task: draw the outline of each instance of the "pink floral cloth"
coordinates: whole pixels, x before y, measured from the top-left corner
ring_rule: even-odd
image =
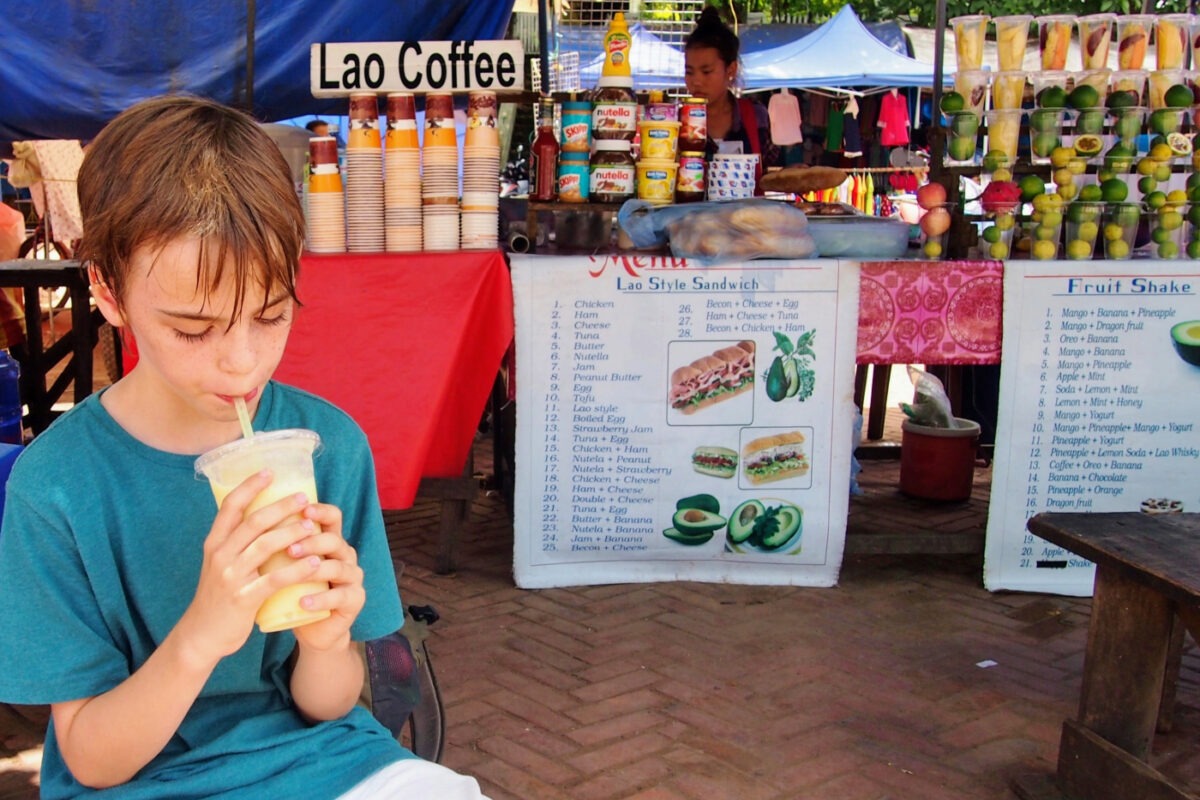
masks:
[[[999,363],[1001,351],[1003,280],[1003,267],[1001,261],[893,261],[889,262],[862,262],[861,267],[857,359],[858,364],[940,364],[967,365]]]

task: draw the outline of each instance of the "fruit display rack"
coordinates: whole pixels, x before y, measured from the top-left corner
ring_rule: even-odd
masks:
[[[1193,138],[1200,125],[1200,72],[1182,69],[1194,41],[1200,42],[1200,25],[1189,15],[1130,15],[1096,14],[1083,17],[1060,15],[1035,18],[1025,15],[992,19],[979,15],[952,19],[958,65],[950,89],[934,86],[934,100],[942,116],[931,132],[931,180],[944,186],[949,225],[940,213],[923,226],[925,257],[964,257],[973,245],[982,257],[1051,259],[1200,258],[1200,156],[1193,155]],[[974,213],[966,213],[959,183],[964,176],[985,185]],[[1012,69],[1024,62],[1031,24],[1038,32],[1041,70]],[[995,25],[997,69],[982,69],[983,40],[989,23]],[[1067,44],[1074,29],[1079,30],[1081,62],[1076,69],[1066,70]],[[1157,39],[1154,69],[1146,69],[1146,44],[1152,31]],[[1115,64],[1109,54],[1114,32],[1118,43]]]

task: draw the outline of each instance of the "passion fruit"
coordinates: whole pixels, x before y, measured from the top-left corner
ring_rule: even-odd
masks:
[[[1103,148],[1103,141],[1100,136],[1089,134],[1077,136],[1074,142],[1074,147],[1075,151],[1080,157],[1089,158],[1099,155]]]

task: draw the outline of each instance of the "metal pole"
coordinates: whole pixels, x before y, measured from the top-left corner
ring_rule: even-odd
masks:
[[[935,22],[935,54],[934,73],[931,102],[932,106],[929,124],[930,134],[929,138],[931,169],[931,175],[935,180],[940,177],[943,160],[945,140],[940,109],[944,77],[944,58],[946,15],[945,0],[937,0]]]
[[[256,8],[256,0],[247,0],[246,52],[246,66],[245,109],[249,114],[254,114],[254,87],[255,81],[254,72],[255,50]]]
[[[550,0],[539,0],[538,7],[538,24],[539,58],[541,81],[541,94],[550,95],[550,55],[549,28]]]

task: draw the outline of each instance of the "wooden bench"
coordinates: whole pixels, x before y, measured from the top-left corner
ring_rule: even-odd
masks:
[[[1178,671],[1180,624],[1200,640],[1200,514],[1042,513],[1029,520],[1028,530],[1097,564],[1078,718],[1064,722],[1056,773],[1052,781],[1030,775],[1014,780],[1013,791],[1025,800],[1137,798],[1141,800],[1193,800],[1198,796],[1179,787],[1147,762],[1157,725],[1174,703],[1174,673]]]

